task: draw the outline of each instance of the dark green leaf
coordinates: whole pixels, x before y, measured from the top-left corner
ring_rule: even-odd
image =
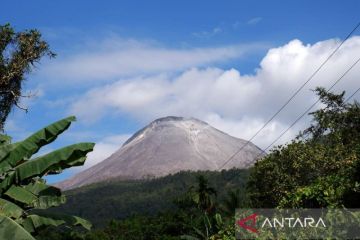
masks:
[[[40,177],[51,171],[63,170],[70,167],[83,165],[86,159],[86,153],[93,151],[94,143],[79,143],[59,149],[45,155],[19,165],[15,168],[17,175],[18,180],[21,181],[26,180],[24,179],[40,176]]]
[[[15,204],[4,199],[0,198],[0,215],[4,215],[8,217],[16,219],[23,215],[24,210]]]
[[[73,116],[66,118],[56,122],[40,130],[23,141],[19,142],[16,146],[12,148],[3,150],[3,153],[0,152],[0,172],[14,167],[20,162],[28,159],[34,154],[43,146],[50,143],[56,139],[58,135],[64,131],[70,126],[71,122],[77,119]]]
[[[19,240],[17,239],[26,240],[34,240],[36,239],[32,237],[29,232],[28,232],[16,222],[13,220],[5,216],[1,215],[0,216],[0,239],[9,240]]]

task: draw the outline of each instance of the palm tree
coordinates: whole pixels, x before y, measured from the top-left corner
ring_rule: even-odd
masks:
[[[197,187],[192,186],[189,190],[190,193],[192,197],[192,199],[196,204],[198,209],[202,212],[202,216],[204,224],[205,229],[205,233],[202,232],[198,229],[194,228],[195,232],[196,230],[197,235],[204,239],[208,239],[211,234],[210,232],[212,229],[212,225],[210,220],[209,215],[214,212],[215,206],[214,198],[217,194],[215,189],[209,186],[208,180],[203,176],[201,175],[197,177]]]

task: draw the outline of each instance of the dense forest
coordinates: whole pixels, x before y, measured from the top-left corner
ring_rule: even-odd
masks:
[[[248,170],[234,169],[218,172],[213,171],[183,172],[152,180],[112,181],[94,184],[66,192],[68,202],[60,207],[53,208],[50,212],[72,214],[88,219],[95,225],[91,232],[74,231],[64,228],[50,228],[40,232],[39,239],[42,235],[46,240],[50,233],[53,239],[174,239],[178,239],[182,236],[190,235],[206,238],[219,229],[222,221],[221,216],[216,214],[220,211],[226,218],[231,219],[236,208],[246,206],[245,189],[249,174]],[[205,215],[208,219],[204,222]],[[217,221],[214,215],[218,216]]]
[[[234,169],[232,170],[224,170],[220,172],[209,171],[189,172],[182,172],[160,178],[149,180],[142,180],[116,181],[116,180],[98,183],[65,192],[67,199],[66,203],[50,210],[54,212],[71,214],[82,217],[91,221],[96,227],[103,226],[112,219],[123,219],[135,215],[152,215],[176,209],[176,200],[182,197],[191,187],[196,185],[196,178],[203,175],[217,192],[217,199],[221,201],[225,198],[230,191],[238,191],[241,201],[245,201],[244,194],[240,194],[244,192],[248,176],[248,170]]]

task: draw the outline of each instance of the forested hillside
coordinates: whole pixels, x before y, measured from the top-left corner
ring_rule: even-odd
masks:
[[[130,181],[116,180],[94,184],[65,192],[67,196],[67,203],[51,210],[60,213],[71,213],[85,218],[89,220],[96,226],[102,226],[112,219],[123,219],[132,215],[140,214],[145,215],[149,214],[151,215],[176,208],[175,201],[186,193],[190,187],[196,184],[196,178],[202,174],[208,180],[210,185],[214,187],[217,191],[217,196],[218,200],[223,199],[229,191],[238,189],[244,191],[248,176],[248,170],[235,169],[219,172],[208,171],[202,172],[182,172],[164,177],[150,180],[134,180]]]

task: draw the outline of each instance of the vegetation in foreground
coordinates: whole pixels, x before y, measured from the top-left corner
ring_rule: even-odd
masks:
[[[83,164],[86,158],[86,154],[93,150],[94,143],[80,143],[68,146],[34,158],[30,158],[41,149],[40,148],[54,141],[58,135],[65,131],[75,119],[74,117],[69,117],[54,123],[40,130],[22,141],[11,143],[9,137],[5,135],[0,135],[0,175],[1,179],[0,184],[0,239],[34,239],[33,236],[37,236],[41,230],[49,226],[66,226],[79,225],[90,230],[91,224],[87,221],[81,218],[60,214],[36,213],[31,210],[38,209],[45,209],[65,203],[65,197],[58,188],[46,184],[46,181],[42,177],[49,174],[58,174],[64,169]]]
[[[37,213],[32,210],[49,208],[65,203],[65,197],[58,188],[46,184],[43,176],[50,174],[58,174],[64,169],[83,164],[86,159],[86,154],[93,150],[94,143],[82,143],[71,145],[37,157],[33,157],[42,147],[52,142],[72,124],[76,117],[69,117],[54,123],[40,130],[22,141],[11,143],[11,137],[4,134],[0,134],[0,239],[33,239],[44,229],[48,226],[59,226],[66,227],[81,226],[86,229],[90,229],[91,224],[87,221],[78,217],[56,214]],[[54,53],[50,51],[48,44],[42,39],[39,31],[33,29],[17,32],[8,24],[0,26],[0,132],[4,131],[4,124],[9,114],[14,107],[27,111],[25,107],[20,106],[20,100],[24,97],[31,97],[31,94],[22,95],[22,86],[27,74],[30,73],[43,56],[55,57]]]
[[[360,207],[360,103],[345,103],[344,98],[344,93],[340,94],[327,93],[323,88],[317,88],[317,93],[325,107],[312,113],[313,121],[310,127],[305,130],[288,145],[275,147],[270,154],[256,164],[252,171],[248,187],[252,206],[261,207],[307,208],[330,207],[338,207],[355,208]]]

